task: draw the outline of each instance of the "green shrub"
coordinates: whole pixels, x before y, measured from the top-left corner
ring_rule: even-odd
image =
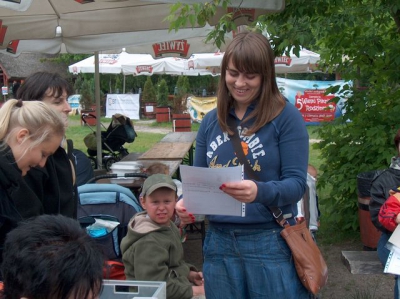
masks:
[[[166,107],[169,105],[168,96],[169,95],[167,83],[165,79],[162,79],[159,84],[158,89],[157,105],[160,107]]]
[[[349,96],[345,106],[346,112],[345,117],[337,118],[333,123],[325,124],[317,130],[322,141],[313,146],[320,150],[322,162],[320,167],[321,173],[318,183],[320,188],[331,186],[328,200],[324,203],[326,210],[324,217],[341,229],[346,230],[351,229],[355,230],[359,227],[357,212],[358,207],[357,176],[360,173],[389,167],[391,157],[396,154],[393,141],[398,128],[398,118],[400,111],[400,105],[395,104],[400,96],[400,91],[395,89],[389,90],[389,88],[384,92],[372,88],[365,90],[352,89],[352,96]]]
[[[156,102],[157,97],[156,96],[156,91],[151,79],[151,77],[149,76],[146,81],[144,87],[142,95],[142,101],[145,102]]]

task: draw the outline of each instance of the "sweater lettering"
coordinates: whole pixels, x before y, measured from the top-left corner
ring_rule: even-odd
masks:
[[[265,156],[265,151],[263,150],[263,146],[259,138],[254,134],[253,134],[249,136],[241,136],[243,141],[248,145],[248,149],[251,151],[252,155],[252,159],[255,160],[259,157]],[[225,132],[221,135],[216,135],[215,140],[210,143],[210,148],[213,150],[207,152],[207,157],[211,159],[212,158],[214,153],[218,148],[220,146],[227,142],[231,141],[227,132]],[[239,125],[238,130],[239,134],[244,133],[247,131],[247,127],[242,129]]]
[[[219,164],[216,162],[218,158],[218,155],[217,155],[210,161],[209,166],[211,168],[218,168],[229,167],[230,165],[234,166],[238,166],[241,165],[237,157],[236,157],[224,164]],[[253,170],[259,172],[261,171],[261,167],[258,160],[256,160],[253,166],[250,161],[248,161]]]
[[[244,136],[243,141],[245,141],[248,145],[248,147],[252,153],[252,157],[254,160],[261,156],[265,156],[265,151],[263,150],[263,146],[260,142],[260,141],[259,137],[256,137],[255,134],[250,135],[252,136]],[[257,149],[261,149],[261,150],[256,152]]]
[[[230,141],[230,140],[227,133],[226,132],[222,134],[224,135],[217,135],[214,142],[213,140],[210,144],[210,148],[211,146],[212,151],[207,152],[207,156],[208,158],[212,158],[213,154],[213,152],[217,150],[218,147],[227,142]]]

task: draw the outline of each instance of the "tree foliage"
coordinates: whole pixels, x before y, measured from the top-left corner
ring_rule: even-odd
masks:
[[[323,162],[320,169],[322,174],[319,178],[319,187],[332,186],[329,199],[324,202],[326,209],[325,217],[336,223],[343,229],[356,229],[358,225],[357,214],[357,175],[362,172],[389,167],[390,157],[396,153],[393,144],[393,138],[399,126],[400,105],[396,104],[400,98],[400,54],[400,2],[396,0],[379,1],[375,0],[338,0],[334,1],[318,0],[285,0],[285,8],[283,12],[261,16],[254,25],[260,30],[267,29],[270,41],[277,56],[294,47],[295,53],[299,51],[301,46],[317,51],[321,54],[320,67],[327,73],[339,73],[342,79],[351,82],[340,91],[334,86],[326,92],[338,92],[347,99],[345,106],[346,115],[320,127],[319,132],[322,142],[315,145],[321,152]],[[227,6],[228,0],[215,0],[199,6],[175,5],[171,11],[171,18],[176,18],[176,23],[171,23],[171,28],[176,29],[178,24],[183,24],[184,19],[201,24],[202,18],[212,14],[215,4],[221,3]],[[226,23],[230,15],[222,19],[215,33],[210,34],[208,38],[220,38],[219,29],[234,28]],[[196,16],[189,17],[194,11]]]
[[[168,95],[169,95],[167,83],[165,79],[161,79],[161,80],[158,86],[157,105],[160,107],[168,107],[169,103],[168,99]]]
[[[156,102],[157,97],[156,95],[156,91],[150,76],[148,76],[146,81],[144,85],[144,87],[142,95],[142,101],[145,102]]]
[[[189,91],[190,91],[190,85],[189,80],[187,76],[179,76],[176,85],[177,89],[177,93],[174,97],[173,106],[173,112],[178,114],[184,112],[185,108],[186,99]]]
[[[92,78],[93,79],[88,79],[81,82],[80,87],[80,95],[81,93],[80,103],[84,109],[90,109],[93,104],[95,103],[94,96],[94,79]]]

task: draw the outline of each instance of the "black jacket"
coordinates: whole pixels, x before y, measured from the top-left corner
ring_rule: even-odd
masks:
[[[74,163],[63,148],[59,147],[55,153],[49,157],[44,168],[37,167],[30,170],[24,178],[25,183],[29,186],[41,201],[33,204],[27,200],[22,196],[17,199],[17,206],[18,210],[25,219],[34,216],[42,214],[61,214],[68,217],[76,218],[77,214],[77,207],[78,197],[76,184],[74,182],[75,171],[73,171],[72,166]]]
[[[17,226],[18,222],[22,221],[22,217],[14,204],[14,200],[21,194],[24,194],[27,201],[38,202],[38,198],[36,196],[23,182],[21,171],[18,168],[9,146],[4,150],[0,151],[0,263],[2,260],[2,254],[5,238],[7,233]]]
[[[378,218],[379,211],[382,205],[387,199],[390,195],[389,194],[389,190],[400,186],[400,169],[389,168],[382,172],[372,183],[370,191],[371,199],[369,204],[369,208],[372,222],[379,230],[386,233],[392,234],[382,226],[379,221]]]

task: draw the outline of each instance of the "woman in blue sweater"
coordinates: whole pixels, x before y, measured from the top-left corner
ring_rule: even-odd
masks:
[[[280,94],[275,78],[274,61],[274,54],[267,39],[261,34],[247,32],[238,34],[227,48],[222,62],[217,109],[208,113],[203,120],[197,135],[194,165],[200,167],[228,167],[240,164],[229,136],[233,133],[228,127],[228,118],[233,116],[245,156],[259,180],[250,180],[246,173],[243,181],[222,184],[220,188],[225,193],[246,204],[246,217],[240,217],[216,215],[208,216],[209,225],[204,246],[204,264],[203,269],[207,299],[231,298],[274,298],[297,299],[309,298],[309,293],[303,286],[297,275],[289,249],[285,241],[280,235],[281,228],[269,210],[269,206],[279,207],[290,224],[295,224],[296,204],[304,194],[306,187],[308,156],[308,134],[302,117],[298,110]],[[192,222],[193,216],[184,208],[184,199],[178,203],[176,210],[184,224]]]

